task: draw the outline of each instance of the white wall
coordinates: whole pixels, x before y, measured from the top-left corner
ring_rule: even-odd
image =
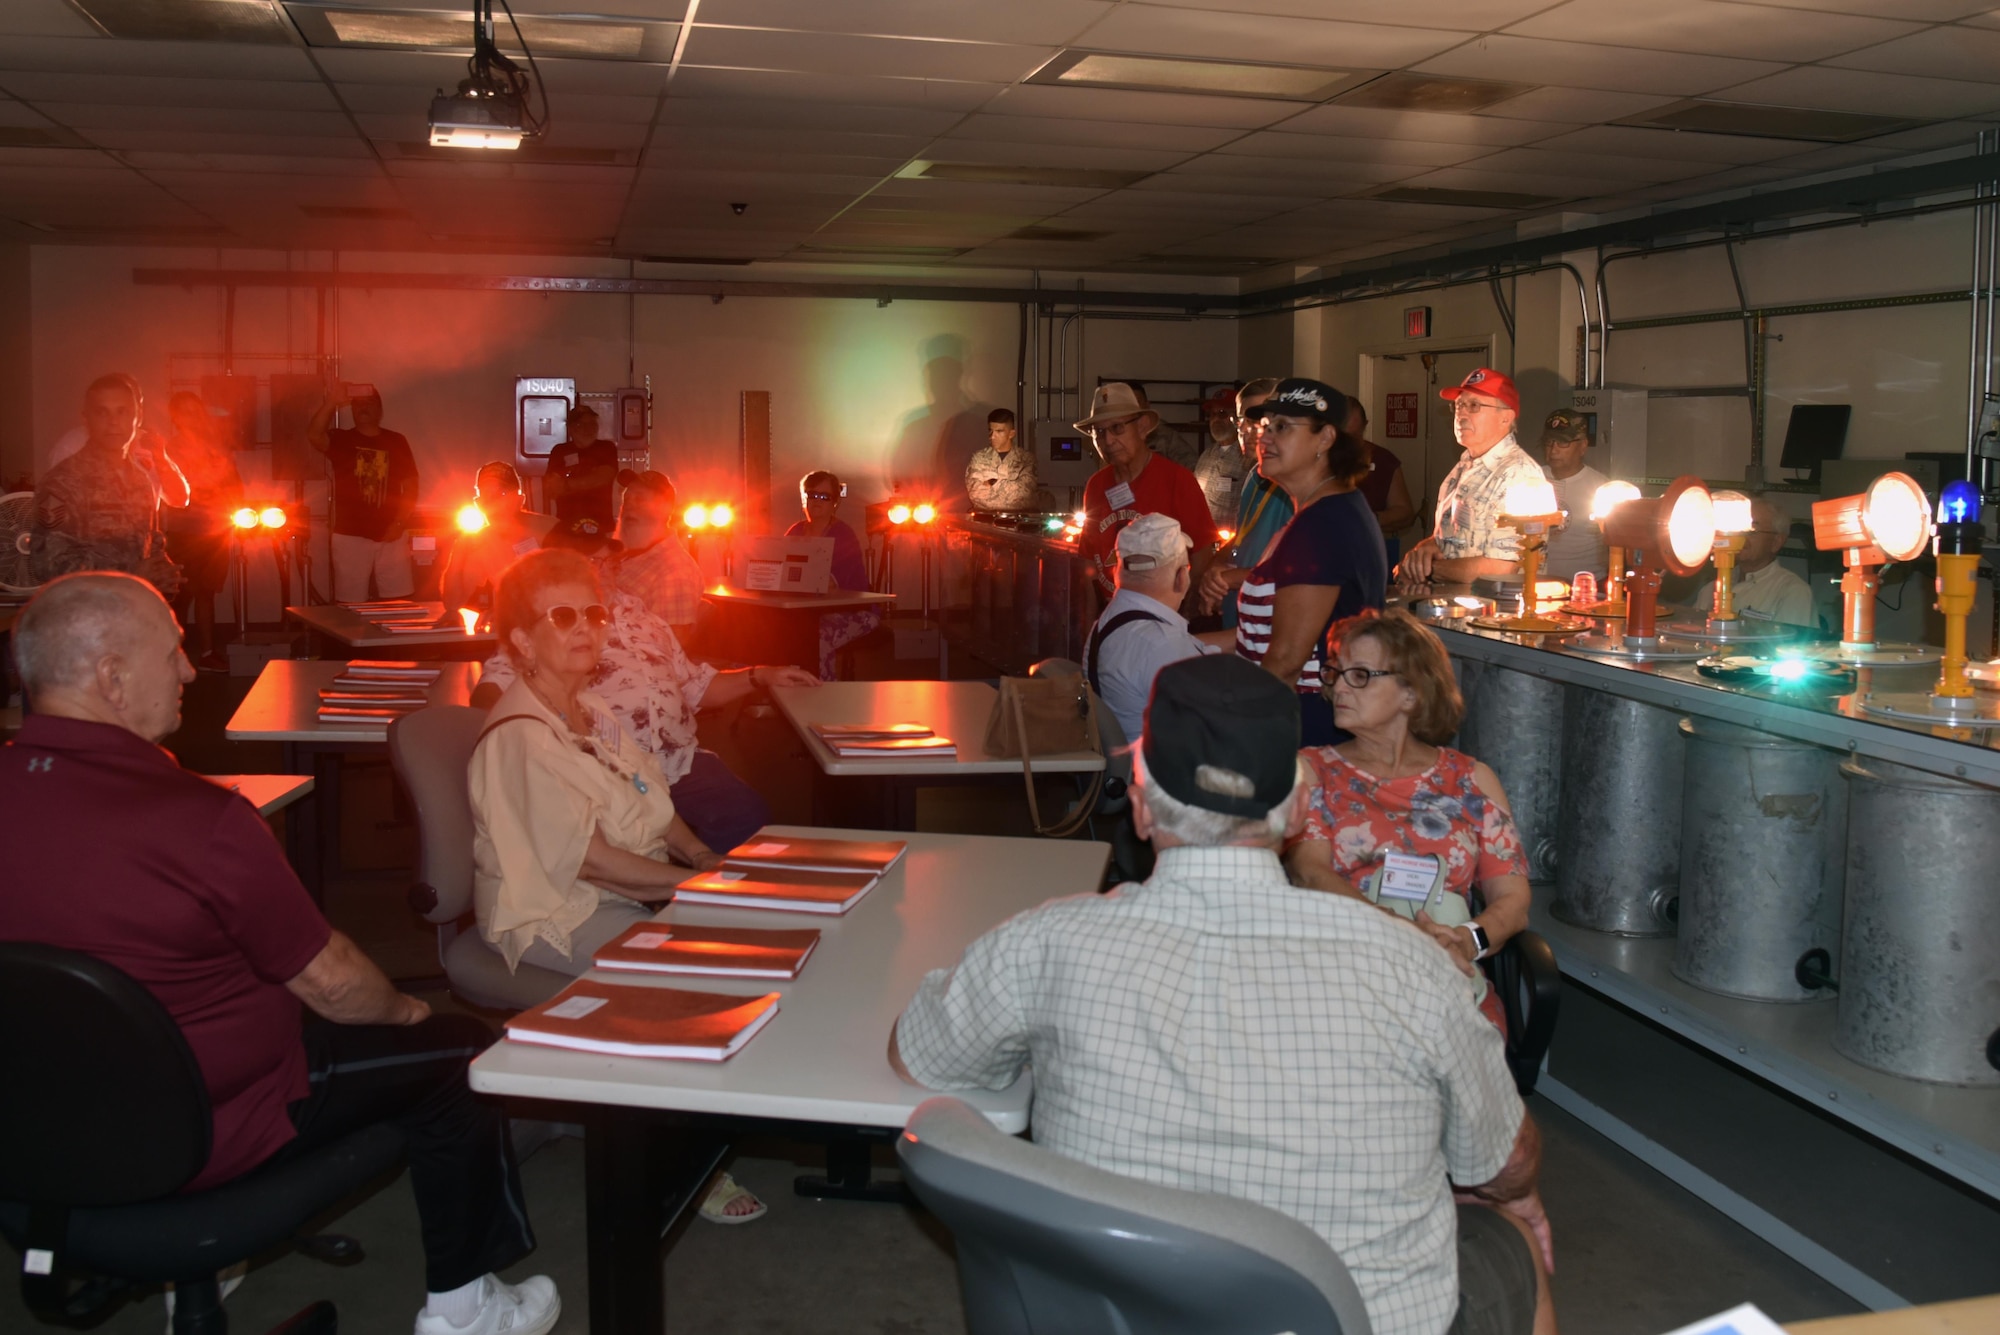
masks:
[[[512,457],[513,378],[519,374],[574,376],[583,388],[613,388],[650,373],[656,396],[654,459],[690,493],[735,494],[740,390],[772,393],[774,514],[790,514],[795,479],[810,467],[832,467],[852,482],[849,520],[859,523],[859,503],[886,495],[891,474],[929,456],[944,424],[974,422],[981,437],[988,408],[1014,405],[1019,311],[1015,305],[835,299],[664,297],[383,289],[340,291],[337,304],[340,375],[379,386],[385,398],[385,424],[409,435],[418,456],[426,504],[456,503],[480,460]],[[163,427],[167,393],[221,367],[225,295],[220,289],[137,286],[134,267],[324,268],[329,256],[131,248],[36,247],[32,256],[36,459],[74,422],[82,389],[96,374],[123,368],[143,380],[152,424]],[[1088,328],[1084,384],[1103,374],[1224,379],[1237,373],[1237,332],[1233,321],[1098,321]],[[317,298],[311,289],[244,289],[236,295],[234,345],[239,375],[307,371],[317,344]],[[541,257],[447,257],[346,253],[343,271],[434,271],[624,276],[625,265]],[[1019,275],[951,275],[949,282],[1021,287]],[[1215,281],[1173,278],[1150,286],[1215,290]],[[1146,286],[1146,279],[1092,278],[1092,288]]]

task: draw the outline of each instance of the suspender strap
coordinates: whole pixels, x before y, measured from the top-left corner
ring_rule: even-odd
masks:
[[[1099,678],[1099,656],[1103,642],[1122,627],[1137,621],[1144,620],[1165,624],[1163,618],[1142,609],[1129,609],[1122,612],[1100,627],[1094,629],[1086,644],[1085,655],[1085,673],[1091,689],[1101,695],[1102,691]]]

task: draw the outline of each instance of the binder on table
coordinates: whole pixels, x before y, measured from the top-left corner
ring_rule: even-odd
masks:
[[[511,1041],[611,1055],[717,1061],[733,1056],[777,1014],[779,993],[749,998],[666,988],[576,981],[553,998],[506,1021],[505,1034]]]
[[[872,841],[786,835],[761,831],[724,855],[727,862],[743,869],[784,869],[823,872],[865,872],[879,874],[893,867],[908,848],[905,840]]]
[[[674,889],[677,903],[829,914],[845,914],[880,878],[873,872],[826,872],[764,867],[725,861],[720,868],[694,876]]]
[[[690,974],[747,978],[796,979],[820,938],[818,930],[776,930],[700,927],[676,923],[650,922],[637,924],[599,950],[592,961],[597,968],[615,971]]]

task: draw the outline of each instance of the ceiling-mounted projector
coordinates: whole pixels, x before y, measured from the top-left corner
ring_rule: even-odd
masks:
[[[525,138],[539,136],[548,127],[548,104],[531,51],[527,48],[505,0],[500,0],[533,74],[523,70],[497,49],[491,0],[473,0],[473,53],[468,62],[468,77],[460,82],[457,93],[447,95],[440,89],[432,102],[429,119],[430,145],[440,147],[516,150]],[[530,92],[540,92],[542,111],[538,118],[530,110]]]

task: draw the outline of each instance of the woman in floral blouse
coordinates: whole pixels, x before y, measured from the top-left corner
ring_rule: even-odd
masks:
[[[1404,611],[1366,612],[1335,624],[1328,636],[1329,671],[1325,687],[1339,727],[1353,734],[1349,742],[1304,750],[1313,778],[1305,827],[1284,853],[1293,882],[1315,889],[1355,895],[1412,921],[1448,952],[1482,992],[1480,1007],[1504,1029],[1499,1001],[1477,970],[1476,961],[1498,950],[1527,924],[1530,896],[1525,857],[1502,787],[1488,765],[1441,745],[1456,732],[1464,708],[1445,650],[1435,635]]]

